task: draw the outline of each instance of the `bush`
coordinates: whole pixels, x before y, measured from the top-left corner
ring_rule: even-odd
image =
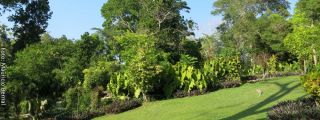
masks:
[[[22,101],[21,103],[20,101],[19,108],[21,113],[23,114],[27,114],[29,112],[29,108],[30,106],[28,101]]]
[[[218,59],[208,61],[204,63],[203,71],[204,77],[206,80],[208,84],[208,89],[215,89],[221,82],[228,81],[239,81],[240,83],[240,74],[241,66],[239,58],[229,59],[218,58]]]
[[[278,66],[278,71],[287,72],[301,72],[301,70],[299,62],[293,62],[292,64],[284,63],[279,63]]]
[[[254,65],[248,69],[248,74],[251,75],[263,74],[263,66],[259,65]]]
[[[305,99],[294,101],[287,101],[281,102],[278,104],[272,107],[272,108],[268,113],[268,119],[271,120],[307,120],[320,119],[320,111],[319,107],[317,107],[314,99],[308,98],[306,99]]]
[[[184,64],[180,64],[178,63],[175,67],[176,74],[177,78],[176,78],[179,82],[179,88],[182,90],[189,92],[192,90],[196,89],[201,91],[207,87],[207,83],[204,77],[204,76],[203,72],[199,69],[197,69],[192,66],[191,66]]]
[[[318,72],[312,72],[314,73],[310,73],[306,75],[303,77],[302,78],[302,84],[308,93],[312,95],[314,97],[319,98],[320,96],[320,73]]]
[[[98,86],[106,86],[107,84],[110,80],[110,76],[116,71],[120,69],[118,63],[116,62],[112,62],[98,61],[97,63],[87,69],[83,69],[84,77],[83,87],[88,89],[92,89]]]
[[[271,55],[273,56],[268,60],[267,65],[268,72],[272,75],[274,75],[277,71],[276,67],[277,69],[277,57],[275,55]]]
[[[71,88],[64,94],[65,100],[66,105],[65,106],[66,109],[62,111],[60,111],[62,112],[58,115],[54,117],[57,117],[65,119],[74,119],[78,120],[87,119],[91,118],[95,116],[104,114],[105,112],[104,108],[101,105],[100,107],[99,91],[97,90],[93,91],[91,90],[85,89],[82,87],[78,87],[74,88]]]
[[[129,100],[124,100],[126,101],[117,100],[110,104],[107,108],[107,113],[111,114],[115,114],[127,111],[141,106],[142,104],[142,100],[138,99],[133,99]]]

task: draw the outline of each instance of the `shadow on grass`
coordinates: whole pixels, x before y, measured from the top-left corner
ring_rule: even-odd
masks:
[[[300,84],[298,84],[292,87],[289,87],[287,86],[294,82],[291,82],[286,84],[273,83],[281,88],[280,89],[277,93],[276,93],[272,95],[268,98],[257,104],[245,110],[234,115],[230,116],[226,118],[221,119],[224,120],[236,120],[244,118],[249,116],[252,115],[260,113],[267,112],[271,107],[266,108],[261,110],[257,110],[259,109],[270,103],[275,101],[281,98],[292,91],[294,89],[300,86]]]

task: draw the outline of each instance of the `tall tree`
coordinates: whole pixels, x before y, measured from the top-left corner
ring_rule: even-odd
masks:
[[[47,26],[48,26],[48,22],[47,22],[51,17],[52,13],[50,10],[49,1],[47,0],[4,0],[0,2],[2,6],[1,10],[14,10],[14,14],[9,16],[9,21],[10,21],[14,22],[14,26],[13,28],[14,36],[18,38],[17,39],[14,44],[14,47],[13,52],[16,52],[24,48],[29,44],[35,43],[40,41],[40,34],[44,33]]]
[[[221,35],[221,39],[224,43],[224,47],[233,48],[234,54],[240,54],[242,61],[249,61],[250,55],[252,55],[254,48],[258,46],[256,43],[260,43],[261,39],[259,39],[260,33],[256,25],[258,19],[262,16],[268,15],[277,14],[286,18],[290,14],[287,10],[289,7],[289,3],[285,0],[274,0],[270,1],[260,0],[217,0],[214,4],[214,9],[212,12],[213,15],[223,15],[223,19],[225,22],[218,27],[218,30]]]
[[[105,30],[114,34],[122,34],[126,31],[137,33],[144,33],[152,35],[156,37],[156,48],[171,53],[171,59],[176,62],[179,58],[180,42],[188,36],[193,34],[189,29],[193,29],[194,25],[193,21],[184,19],[184,17],[179,13],[183,11],[187,11],[190,9],[187,5],[185,1],[179,0],[159,0],[155,1],[145,0],[125,0],[121,1],[117,0],[110,0],[101,8],[102,14],[106,20],[104,24]]]
[[[286,46],[295,54],[302,60],[304,61],[304,71],[307,72],[307,68],[306,61],[310,58],[308,57],[312,56],[312,59],[315,66],[318,64],[318,58],[320,42],[320,36],[319,38],[320,30],[320,10],[320,2],[316,0],[300,0],[297,4],[293,18],[289,21],[293,24],[293,32],[288,35],[285,40]]]
[[[30,114],[35,117],[39,117],[40,107],[40,101],[46,99],[51,99],[55,100],[61,95],[63,91],[61,83],[55,76],[55,69],[62,68],[64,63],[66,62],[67,58],[71,57],[74,46],[73,41],[66,40],[60,39],[62,40],[53,41],[45,43],[39,43],[31,45],[27,48],[23,50],[16,53],[16,58],[13,65],[9,66],[7,72],[9,80],[7,84],[8,96],[11,106],[14,106],[16,114],[19,115],[19,110],[17,109],[20,102],[24,100],[28,101],[31,105],[30,108]]]
[[[222,46],[222,44],[219,37],[221,37],[217,34],[213,34],[211,35],[207,35],[201,38],[200,37],[201,47],[201,53],[204,59],[206,60],[210,60],[216,58],[214,57],[218,57],[218,55]]]
[[[92,63],[96,62],[99,57],[104,57],[104,54],[105,55],[103,51],[105,50],[103,41],[100,40],[98,35],[91,35],[87,32],[81,36],[81,40],[77,41],[75,44],[75,49],[73,49],[73,52],[72,57],[68,58],[65,63],[64,63],[62,68],[55,70],[57,74],[57,78],[62,81],[63,84],[65,88],[73,87],[79,83],[79,82],[83,83],[84,77],[83,70],[87,68],[89,68]]]
[[[292,24],[289,23],[285,17],[278,14],[265,14],[259,18],[255,24],[255,26],[259,26],[257,28],[258,33],[254,44],[254,53],[264,52],[268,54],[272,54],[277,55],[278,60],[285,62],[291,62],[295,59],[294,58],[288,51],[284,45],[284,39],[287,35],[289,33],[292,31]]]

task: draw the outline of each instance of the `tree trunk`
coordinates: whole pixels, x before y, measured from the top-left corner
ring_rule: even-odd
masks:
[[[308,73],[307,72],[307,65],[306,60],[303,60],[304,68],[304,74]]]
[[[146,103],[148,101],[147,96],[144,92],[142,92],[143,98],[143,99]]]
[[[316,67],[317,63],[317,53],[315,49],[313,47],[312,52],[313,50],[313,56],[314,64]]]

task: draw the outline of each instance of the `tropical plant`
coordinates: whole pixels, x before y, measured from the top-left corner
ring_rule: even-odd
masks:
[[[269,74],[273,75],[274,74],[277,72],[277,57],[274,55],[271,56],[273,57],[270,57],[267,63],[267,67]]]
[[[302,80],[302,84],[307,92],[313,96],[319,99],[320,95],[320,85],[319,87],[320,81],[320,73],[318,72],[312,72],[308,74],[301,78]]]

